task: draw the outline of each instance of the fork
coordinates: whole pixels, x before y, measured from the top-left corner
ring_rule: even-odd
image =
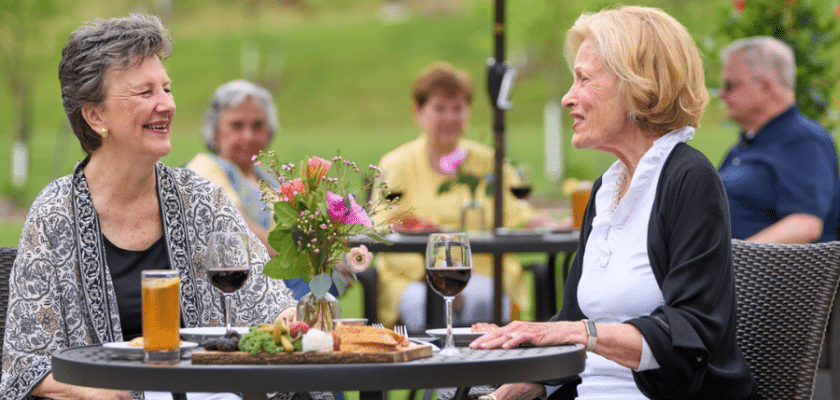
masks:
[[[407,327],[404,325],[398,325],[394,327],[394,331],[398,334],[403,336],[408,337]]]

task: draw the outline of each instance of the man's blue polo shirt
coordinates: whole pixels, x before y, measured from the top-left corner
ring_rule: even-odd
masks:
[[[822,219],[824,224],[822,237],[818,241],[838,240],[838,226],[840,222],[840,178],[836,148],[830,134],[821,126],[801,113],[798,106],[794,105],[758,131],[752,139],[741,133],[741,141],[733,147],[725,158],[719,172],[728,196],[733,238],[746,239],[790,214],[801,213],[813,215]]]

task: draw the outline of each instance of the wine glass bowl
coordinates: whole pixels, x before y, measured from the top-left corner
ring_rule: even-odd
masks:
[[[450,356],[457,354],[458,350],[454,345],[452,334],[452,305],[454,297],[466,287],[471,276],[472,266],[472,259],[470,246],[465,233],[437,233],[429,235],[427,245],[425,262],[426,270],[426,279],[432,289],[444,298],[446,305],[447,335],[444,347],[441,351],[441,355]]]
[[[516,167],[516,171],[519,179],[512,184],[510,188],[512,194],[519,200],[525,200],[530,196],[532,189],[531,174],[530,165],[522,164]]]
[[[207,249],[207,270],[209,281],[225,295],[225,320],[227,333],[232,330],[230,320],[231,296],[245,284],[250,273],[250,252],[247,234],[240,232],[213,232],[210,236]]]

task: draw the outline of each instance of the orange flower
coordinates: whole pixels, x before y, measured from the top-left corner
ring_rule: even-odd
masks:
[[[785,3],[788,5],[795,5],[797,2],[797,0],[785,0]]]
[[[282,183],[279,190],[288,200],[289,203],[294,204],[294,199],[297,194],[305,192],[305,186],[301,180],[302,179],[294,179],[294,180]]]
[[[307,160],[308,164],[309,176],[314,176],[316,172],[320,167],[320,177],[322,180],[327,173],[333,163],[319,157],[312,157]]]
[[[840,4],[838,4],[834,11],[834,17],[839,18],[840,18]]]
[[[738,12],[742,12],[746,8],[747,2],[746,0],[733,0],[733,6]]]

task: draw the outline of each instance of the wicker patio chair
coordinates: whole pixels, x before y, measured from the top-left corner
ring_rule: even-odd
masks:
[[[17,254],[17,247],[0,247],[0,348],[2,348],[3,341],[5,330],[5,326],[7,311],[7,307],[9,295],[9,278],[13,263]]]
[[[840,274],[840,242],[796,245],[763,244],[733,240],[733,257],[738,306],[737,340],[755,376],[761,396],[765,399],[812,399],[821,347]]]

